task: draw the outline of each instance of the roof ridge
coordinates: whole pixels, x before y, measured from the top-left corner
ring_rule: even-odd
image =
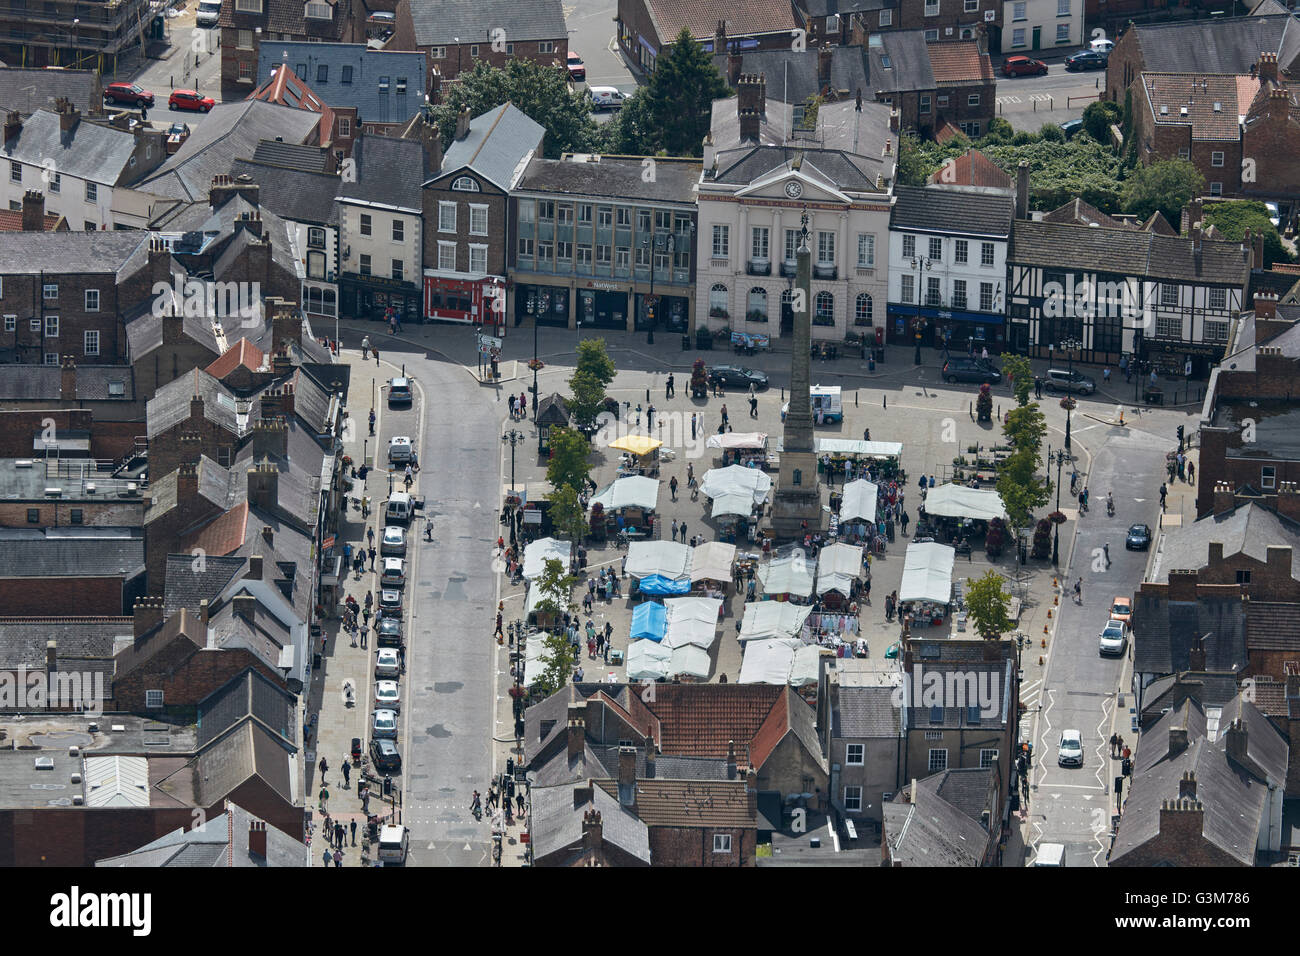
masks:
[[[484,135],[482,140],[471,156],[469,162],[471,164],[475,162],[482,151],[486,146],[493,133],[504,116],[511,104],[509,100],[497,108],[497,115]]]

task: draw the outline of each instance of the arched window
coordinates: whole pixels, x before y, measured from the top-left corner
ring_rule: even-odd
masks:
[[[855,325],[860,326],[869,326],[873,325],[873,300],[871,295],[867,293],[861,293],[856,297],[855,314]]]
[[[763,322],[768,322],[768,295],[767,290],[761,287],[754,287],[749,290],[748,296],[747,317],[748,321]]]
[[[709,302],[709,313],[711,317],[728,318],[728,290],[726,285],[720,283],[711,286]]]
[[[801,469],[793,469],[792,478],[793,485],[797,486],[801,485],[802,477]]]
[[[818,293],[815,298],[815,310],[811,324],[822,325],[834,325],[834,297],[832,293],[824,291]]]

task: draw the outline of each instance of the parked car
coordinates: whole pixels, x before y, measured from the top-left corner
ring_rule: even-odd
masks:
[[[384,556],[392,555],[402,557],[406,555],[406,543],[405,528],[395,525],[391,525],[384,528],[381,540],[380,554]]]
[[[1113,49],[1115,41],[1102,37],[1091,41],[1090,46],[1090,50],[1108,55]]]
[[[748,389],[751,383],[758,389],[764,389],[768,387],[768,377],[764,372],[739,366],[723,365],[717,365],[709,369],[709,383],[714,384],[721,384],[726,387]]]
[[[1048,65],[1042,61],[1021,55],[1006,57],[1002,69],[1003,75],[1008,77],[1017,76],[1029,76],[1046,75],[1048,71]]]
[[[1065,70],[1073,72],[1087,70],[1105,70],[1108,64],[1108,53],[1093,50],[1081,50],[1065,59]]]
[[[1151,541],[1151,530],[1146,524],[1134,524],[1128,530],[1126,537],[1126,550],[1137,550],[1144,551],[1149,548]]]
[[[409,377],[402,376],[390,379],[388,386],[388,400],[390,405],[401,404],[410,404],[413,400],[413,393]]]
[[[1132,608],[1132,603],[1130,598],[1117,596],[1113,599],[1110,614],[1111,619],[1123,622],[1127,625],[1131,624]]]
[[[1127,632],[1127,626],[1124,622],[1112,619],[1108,621],[1100,635],[1099,642],[1100,653],[1104,655],[1123,655],[1126,646]]]
[[[943,366],[943,378],[947,383],[965,382],[999,384],[1002,377],[999,369],[987,360],[965,357],[952,357]]]
[[[400,754],[394,741],[386,738],[376,738],[371,741],[370,750],[371,760],[375,768],[380,771],[400,774],[402,765]]]
[[[1080,731],[1072,729],[1063,730],[1058,749],[1058,765],[1083,767],[1083,751]]]
[[[127,82],[115,82],[107,85],[104,90],[104,99],[117,104],[150,107],[154,106],[155,100],[154,94],[133,83]]]
[[[207,113],[215,106],[215,100],[210,97],[206,97],[194,90],[186,89],[177,89],[172,92],[168,101],[168,110],[186,110]]]
[[[1073,392],[1085,395],[1091,395],[1096,389],[1095,380],[1076,371],[1059,369],[1048,369],[1044,377],[1044,384],[1048,391],[1058,391]]]
[[[1068,141],[1075,135],[1083,128],[1083,123],[1082,119],[1074,119],[1060,124],[1060,128]]]
[[[374,696],[374,704],[376,708],[382,708],[400,712],[400,686],[397,680],[377,680]]]
[[[397,589],[384,587],[379,593],[378,607],[382,613],[400,616],[402,608],[402,592]]]
[[[576,82],[580,82],[585,81],[586,76],[585,65],[582,59],[576,51],[570,49],[567,54],[567,70],[570,79]]]
[[[401,619],[394,616],[386,616],[376,620],[375,625],[377,646],[390,646],[397,647],[402,645]]]
[[[399,557],[383,557],[382,562],[382,569],[380,577],[380,584],[385,588],[392,588],[399,589],[404,587],[405,581],[404,559]]]
[[[396,680],[400,675],[400,665],[397,651],[392,648],[380,648],[378,651],[375,672],[377,678]]]
[[[395,741],[398,737],[398,724],[396,712],[386,709],[378,709],[372,712],[371,731],[374,738],[387,738]]]
[[[396,436],[389,440],[388,456],[390,464],[405,464],[411,461],[414,455],[414,449],[411,438],[407,436]]]
[[[594,110],[621,109],[627,96],[615,87],[601,86],[588,87],[588,93],[592,101]],[[710,348],[712,341],[710,338]]]

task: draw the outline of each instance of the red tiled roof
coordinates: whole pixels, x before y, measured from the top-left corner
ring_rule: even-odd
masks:
[[[788,694],[782,693],[772,708],[763,724],[752,740],[750,746],[750,760],[753,767],[761,767],[786,734],[789,728]]]
[[[1291,275],[1300,275],[1300,263],[1286,263],[1276,262],[1270,267],[1270,271],[1280,273]]]
[[[931,63],[931,69],[937,86],[964,85],[996,81],[989,55],[980,53],[977,41],[927,43],[927,50]]]
[[[726,20],[728,37],[750,36],[767,33],[794,31],[796,25],[791,4],[786,0],[644,0],[661,42],[670,44],[685,25],[697,41],[711,41],[715,35],[718,21]]]
[[[941,183],[945,185],[964,185],[986,187],[1008,188],[1012,187],[1012,178],[977,149],[971,148],[965,153],[957,157],[930,176],[928,181],[932,184]]]
[[[242,548],[246,540],[249,515],[249,506],[247,502],[243,502],[219,516],[181,542],[177,553],[190,553],[196,548],[201,549],[202,553],[211,556],[228,556]]]
[[[0,210],[0,232],[23,232],[22,212],[17,210]],[[45,213],[44,218],[45,232],[51,232],[55,231],[62,217]]]
[[[219,381],[242,365],[254,371],[266,365],[266,354],[246,338],[242,338],[204,370]]]
[[[636,784],[636,803],[630,810],[649,827],[753,828],[757,826],[756,814],[750,811],[745,780],[723,781],[637,779]],[[619,796],[618,781],[605,779],[591,781],[616,800]]]
[[[962,135],[961,130],[946,120],[941,121],[934,134],[936,142],[941,144],[946,142],[957,136]]]
[[[1144,73],[1141,77],[1145,102],[1143,108],[1156,126],[1190,126],[1192,139],[1199,141],[1237,141],[1240,137],[1239,116],[1248,112],[1250,102],[1259,88],[1259,80],[1248,76],[1181,73]]]
[[[727,758],[729,742],[735,741],[738,765],[758,766],[758,762],[746,756],[756,736],[763,727],[778,700],[783,698],[785,688],[766,685],[715,684],[701,685],[655,685],[654,700],[644,702],[660,720],[660,750],[664,755]]]

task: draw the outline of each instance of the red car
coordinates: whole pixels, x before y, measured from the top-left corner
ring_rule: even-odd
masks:
[[[215,99],[203,96],[195,90],[183,89],[176,89],[169,97],[168,106],[170,110],[182,110],[199,111],[205,113],[211,110],[215,104]]]
[[[104,88],[104,98],[110,102],[138,106],[153,107],[155,100],[154,94],[130,82],[113,82]]]
[[[1048,73],[1048,67],[1044,62],[1019,55],[1006,58],[1002,70],[1004,76],[1010,77],[1015,76],[1029,76],[1044,75]]]
[[[575,51],[570,50],[567,54],[567,68],[570,79],[576,82],[580,82],[585,81],[585,63]]]

